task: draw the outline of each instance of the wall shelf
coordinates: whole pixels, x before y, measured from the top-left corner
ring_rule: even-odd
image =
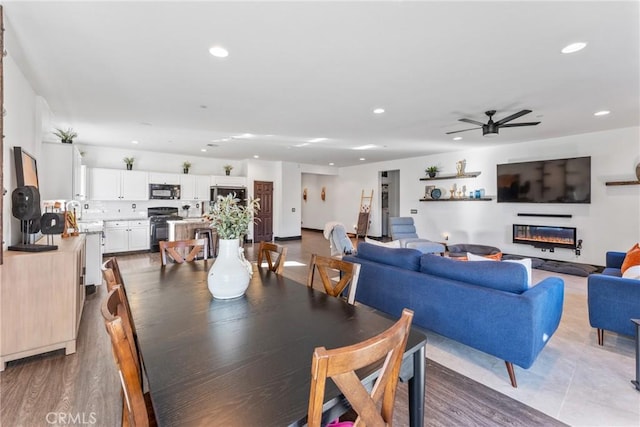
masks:
[[[610,181],[605,183],[606,186],[615,186],[634,185],[640,185],[640,180],[636,180],[638,181]]]
[[[424,198],[418,200],[421,202],[452,202],[473,201],[490,201],[494,199],[491,197],[484,197],[482,198],[462,198],[454,199],[450,198],[440,199],[426,199]]]
[[[474,178],[480,175],[482,173],[480,172],[468,172],[462,175],[452,174],[440,174],[433,178],[428,177],[424,177],[420,178],[420,181],[429,181],[449,179],[457,179]]]

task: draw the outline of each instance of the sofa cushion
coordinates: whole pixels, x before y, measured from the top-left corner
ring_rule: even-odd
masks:
[[[638,243],[637,243],[627,252],[621,267],[622,274],[624,274],[627,269],[633,266],[640,265],[640,247]]]
[[[612,268],[606,267],[602,272],[603,275],[618,277],[622,277],[622,274],[620,269],[618,268]]]
[[[399,248],[401,247],[400,242],[400,240],[393,240],[388,242],[384,242],[373,239],[371,239],[365,236],[365,239],[364,237],[365,242],[370,244],[375,245],[392,248]]]
[[[531,259],[525,258],[521,259],[517,259],[505,260],[502,262],[510,262],[523,265],[527,271],[527,283],[528,287],[532,287],[532,264]],[[499,259],[493,258],[490,256],[483,256],[475,255],[471,253],[467,254],[468,261],[483,261],[492,260],[499,261]]]
[[[402,248],[389,248],[364,242],[359,244],[357,250],[357,257],[367,260],[410,270],[415,271],[420,271],[420,266],[422,253],[416,249]]]
[[[522,293],[528,289],[527,278],[527,273],[525,267],[518,264],[489,261],[479,262],[461,262],[444,257],[437,256],[429,254],[424,254],[421,259],[420,271],[424,273],[430,274],[475,285],[515,293]]]

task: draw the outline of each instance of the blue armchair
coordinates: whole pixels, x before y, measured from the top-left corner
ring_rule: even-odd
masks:
[[[413,248],[418,250],[423,253],[438,253],[443,254],[445,251],[445,247],[443,244],[424,239],[419,238],[414,225],[414,221],[412,217],[389,217],[389,227],[392,239],[400,241],[400,246],[404,248]]]
[[[612,331],[623,335],[634,336],[635,328],[631,320],[640,318],[640,280],[622,278],[621,268],[626,252],[611,252],[606,253],[606,267],[601,274],[591,274],[588,278],[588,300],[589,320],[592,327],[597,328],[598,344],[602,346],[604,341],[604,330]]]

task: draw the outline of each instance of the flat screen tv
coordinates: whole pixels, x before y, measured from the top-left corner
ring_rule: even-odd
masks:
[[[14,155],[17,185],[18,187],[27,186],[32,186],[39,188],[36,158],[18,146],[14,146]]]
[[[497,201],[505,203],[511,202],[520,203],[562,203],[587,204],[591,202],[591,157],[570,158],[502,164],[497,164]]]

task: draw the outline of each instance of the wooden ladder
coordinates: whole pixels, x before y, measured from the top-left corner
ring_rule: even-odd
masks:
[[[359,238],[367,236],[370,223],[370,217],[373,199],[374,190],[372,188],[370,195],[365,195],[365,191],[363,188],[361,195],[360,205],[356,230],[356,247]]]

